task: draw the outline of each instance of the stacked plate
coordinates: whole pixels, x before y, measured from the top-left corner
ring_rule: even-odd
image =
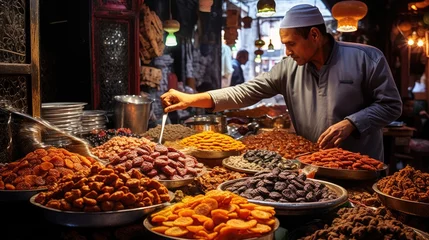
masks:
[[[85,134],[89,133],[93,130],[100,129],[106,129],[106,125],[108,121],[108,119],[106,115],[107,111],[97,110],[85,110],[82,115],[81,122],[82,129],[81,130],[80,134]]]
[[[65,132],[71,134],[75,134],[81,131],[81,118],[83,111],[84,106],[88,103],[76,102],[54,102],[52,103],[42,103],[41,112],[42,118],[46,120],[56,127]],[[57,145],[62,141],[64,137],[54,131],[50,131],[44,134],[44,141],[52,144]]]

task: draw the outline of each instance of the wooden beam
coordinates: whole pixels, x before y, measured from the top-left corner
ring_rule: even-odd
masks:
[[[32,104],[32,115],[35,117],[41,117],[41,109],[40,72],[40,50],[39,39],[40,35],[39,14],[40,9],[39,0],[30,0],[30,35],[31,57],[31,70]]]
[[[21,75],[24,74],[31,74],[31,65],[29,64],[24,64],[18,63],[20,64],[14,63],[0,63],[0,74],[9,74],[13,75],[17,74]]]

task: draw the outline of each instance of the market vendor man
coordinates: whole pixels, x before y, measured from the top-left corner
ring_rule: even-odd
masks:
[[[252,105],[264,98],[270,98],[280,93],[284,96],[296,133],[314,142],[318,143],[321,148],[329,148],[338,146],[353,152],[358,152],[383,161],[383,141],[382,128],[399,117],[401,113],[402,103],[388,64],[382,52],[376,48],[365,45],[335,41],[333,37],[327,33],[323,18],[318,8],[307,4],[301,4],[293,7],[287,12],[280,25],[280,39],[285,44],[287,57],[274,66],[269,72],[263,73],[248,82],[235,86],[192,95],[171,90],[161,96],[162,101],[166,112],[192,107],[209,108],[216,112],[228,109],[240,108]]]

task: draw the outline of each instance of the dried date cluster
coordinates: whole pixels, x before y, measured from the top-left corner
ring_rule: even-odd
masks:
[[[111,211],[142,207],[154,205],[170,201],[168,190],[157,181],[146,178],[137,170],[132,171],[130,175],[122,168],[113,169],[94,166],[91,170],[90,174],[77,174],[73,176],[67,176],[61,179],[60,182],[49,191],[38,194],[35,200],[36,202],[51,208],[67,211],[77,211],[90,212]]]
[[[296,169],[298,168],[298,164],[293,162],[294,161],[284,159],[281,155],[276,152],[267,150],[248,150],[242,157],[250,163],[253,163],[258,165],[262,167],[264,169],[273,169],[277,167],[283,170],[289,170]]]
[[[245,137],[242,141],[246,146],[246,150],[263,149],[277,152],[287,159],[294,159],[297,155],[305,153],[317,151],[318,149],[316,145],[308,140],[300,136],[283,131],[279,130],[273,130],[275,131],[265,132],[255,135]]]
[[[389,215],[384,208],[380,208],[376,211],[363,207],[358,207],[356,208],[343,208],[338,211],[339,217],[335,218],[330,226],[326,225],[324,229],[318,230],[311,235],[304,238],[304,240],[335,239],[370,239],[374,240],[391,239],[408,239],[410,240],[423,239],[411,229]]]
[[[216,166],[211,170],[211,171],[204,174],[196,179],[197,183],[203,192],[207,192],[215,189],[222,183],[230,180],[242,178],[248,176],[245,174],[228,170],[222,167]]]
[[[145,138],[144,137],[140,138],[122,136],[118,136],[112,138],[105,143],[97,147],[91,149],[91,152],[99,158],[102,159],[106,159],[111,158],[126,150],[132,149],[138,147],[147,146],[153,148],[156,144]]]
[[[337,199],[337,194],[322,183],[307,179],[305,174],[297,174],[296,172],[284,171],[278,168],[274,168],[271,172],[266,171],[257,173],[254,177],[250,177],[243,181],[240,181],[227,188],[226,190],[233,192],[248,199],[272,202],[319,202]]]
[[[108,166],[112,167],[119,166],[123,166],[128,171],[135,169],[139,170],[145,175],[150,178],[158,180],[179,180],[193,178],[197,176],[203,169],[204,165],[196,160],[193,156],[187,155],[173,148],[160,145],[156,145],[153,150],[147,146],[143,146],[140,148],[128,149],[110,158]]]
[[[394,197],[401,198],[407,200],[429,203],[429,173],[424,173],[419,170],[416,170],[409,165],[404,168],[390,176],[385,177],[377,183],[378,188],[383,192]]]
[[[38,149],[29,153],[23,158],[17,161],[9,163],[0,168],[0,190],[27,190],[31,189],[44,188],[55,183],[62,177],[68,175],[72,175],[76,172],[81,171],[89,171],[93,164],[98,164],[95,160],[70,152],[65,149],[57,148],[44,149]]]
[[[87,136],[86,135],[85,139],[88,140],[93,147],[99,146],[103,144],[112,138],[118,136],[136,137],[136,138],[140,137],[136,134],[133,134],[131,130],[128,128],[120,128],[118,129],[110,129],[106,130],[102,129],[94,130]]]

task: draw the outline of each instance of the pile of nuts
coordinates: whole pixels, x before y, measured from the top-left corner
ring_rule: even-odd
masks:
[[[90,174],[77,174],[73,176],[67,176],[63,178],[50,191],[39,193],[35,199],[36,202],[51,208],[67,211],[88,212],[113,211],[134,208],[150,206],[170,201],[170,199],[167,188],[158,182],[144,177],[139,171],[135,170],[128,174],[123,167],[115,169],[92,166]]]
[[[248,150],[242,157],[250,163],[254,163],[260,166],[264,169],[273,169],[277,167],[283,170],[287,170],[298,169],[298,164],[286,159],[282,158],[282,156],[276,152],[267,150]]]
[[[392,175],[385,177],[376,184],[380,191],[391,196],[407,200],[420,202],[429,203],[429,173],[424,173],[419,170],[416,170],[409,165],[397,172]]]
[[[230,192],[213,190],[196,197],[185,197],[182,202],[173,205],[150,216],[150,220],[154,227],[150,230],[172,237],[179,237],[187,239],[247,239],[260,237],[272,231],[276,223],[274,207],[262,206],[256,204],[250,203],[245,199]]]
[[[311,235],[304,238],[305,240],[328,239],[408,239],[410,240],[423,239],[410,228],[406,226],[388,214],[384,208],[379,208],[377,212],[365,207],[358,207],[356,208],[341,208],[338,212],[338,217],[334,219],[331,225],[325,225],[325,229],[317,230]]]
[[[240,169],[247,169],[249,170],[260,171],[265,169],[259,165],[255,163],[251,163],[244,159],[243,156],[231,156],[224,160],[226,165],[228,165],[228,166]]]
[[[280,154],[287,159],[294,159],[297,155],[312,152],[319,150],[316,145],[303,137],[280,130],[272,130],[274,131],[264,132],[256,135],[252,135],[245,137],[242,141],[246,146],[246,150],[262,149],[274,151]]]
[[[153,150],[148,147],[129,149],[122,152],[109,159],[110,163],[107,165],[111,167],[122,166],[128,171],[135,169],[141,171],[146,176],[152,179],[159,180],[179,180],[193,178],[202,172],[204,165],[198,162],[195,157],[185,154],[173,148],[160,145],[156,145]]]
[[[203,192],[208,192],[208,191],[216,189],[221,183],[231,180],[235,179],[239,179],[248,176],[245,174],[236,172],[228,170],[222,167],[216,166],[211,170],[211,171],[204,174],[196,179],[197,183]]]
[[[164,129],[162,141],[174,141],[182,139],[190,136],[196,134],[196,132],[194,129],[184,126],[180,124],[167,124]],[[147,137],[153,139],[153,141],[158,142],[158,140],[160,133],[161,129],[161,125],[158,125],[154,128],[152,128],[147,131],[142,136]]]
[[[140,138],[122,136],[118,136],[112,138],[104,144],[97,147],[91,149],[91,152],[96,156],[101,159],[106,159],[111,158],[126,150],[132,149],[136,147],[140,147],[147,146],[152,149],[153,149],[156,144],[145,138],[144,137]]]
[[[225,189],[225,190],[233,192],[248,199],[271,202],[281,202],[285,203],[290,202],[321,202],[335,199],[337,198],[337,194],[327,187],[325,184],[307,179],[305,174],[300,174],[290,171],[283,171],[279,168],[275,168],[271,172],[265,171],[257,173],[254,177],[250,177],[242,181],[237,182]]]
[[[194,147],[201,150],[220,151],[242,151],[245,147],[242,142],[238,141],[227,135],[219,133],[216,133],[212,131],[204,131],[206,132],[199,133],[183,139],[180,142],[181,145],[189,147]]]
[[[99,164],[94,159],[70,152],[65,149],[51,147],[53,148],[46,149],[38,149],[29,153],[23,158],[17,161],[9,163],[0,168],[0,190],[24,190],[44,188],[57,182],[62,176],[72,175],[76,172],[81,171],[89,171],[92,165]]]
[[[383,163],[366,155],[361,155],[360,153],[356,153],[341,149],[342,148],[333,148],[329,149],[321,150],[312,154],[299,157],[299,159],[301,162],[317,166],[332,168],[346,169],[353,170],[366,170],[375,171],[384,167]]]
[[[364,189],[365,188],[348,188],[347,191],[349,199],[352,202],[365,205],[365,206],[376,207],[380,207],[381,203],[378,199],[377,195],[378,194],[373,191]]]
[[[128,128],[120,128],[116,129],[107,129],[109,130],[100,129],[92,130],[89,135],[85,137],[86,140],[90,142],[90,144],[94,147],[99,146],[103,144],[112,138],[117,136],[121,136],[134,137],[138,138],[138,135],[132,133],[132,131]]]

